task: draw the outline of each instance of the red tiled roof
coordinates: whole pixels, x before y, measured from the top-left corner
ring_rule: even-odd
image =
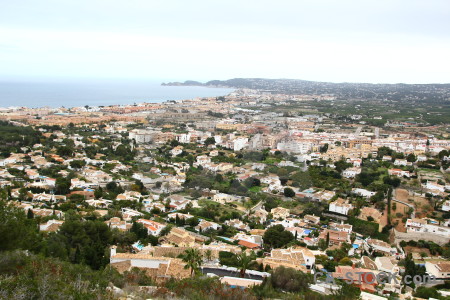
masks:
[[[239,245],[244,246],[251,249],[258,248],[259,248],[259,245],[258,244],[249,242],[244,240],[239,240]]]

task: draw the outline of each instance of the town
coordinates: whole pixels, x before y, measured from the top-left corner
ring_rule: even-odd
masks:
[[[108,288],[115,296],[184,297],[186,293],[211,294],[220,299],[282,298],[284,293],[301,294],[306,299],[324,299],[331,294],[338,299],[443,299],[450,296],[450,149],[448,104],[444,102],[419,104],[397,99],[341,99],[331,92],[300,94],[263,91],[259,89],[239,88],[227,96],[127,105],[44,108],[5,107],[0,109],[0,178],[1,218],[8,221],[0,226],[3,240],[0,250],[22,249],[75,264],[83,264],[94,270],[108,270]],[[392,280],[381,282],[373,278],[388,273]]]

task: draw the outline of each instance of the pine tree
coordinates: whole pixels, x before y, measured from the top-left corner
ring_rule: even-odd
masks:
[[[28,209],[27,216],[28,219],[33,219],[34,218],[34,214],[32,210],[33,209]]]

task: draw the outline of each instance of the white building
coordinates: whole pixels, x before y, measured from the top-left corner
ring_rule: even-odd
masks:
[[[441,261],[439,262],[427,262],[426,261],[425,266],[427,273],[434,276],[438,279],[449,279],[450,277],[450,262],[448,261]]]
[[[329,211],[341,214],[348,215],[348,213],[353,207],[352,205],[348,203],[349,202],[341,198],[340,198],[333,202],[329,204]]]
[[[448,201],[445,201],[442,207],[442,210],[445,211],[450,211],[450,200],[446,200]]]
[[[223,193],[221,193],[214,195],[213,200],[214,201],[223,204],[232,202],[237,200],[239,199],[235,196]]]
[[[349,168],[343,171],[342,176],[346,178],[355,178],[356,176],[357,175],[361,173],[361,168],[352,167],[354,168]]]
[[[129,131],[129,139],[133,140],[134,139],[138,144],[141,143],[147,143],[152,142],[154,137],[157,132],[149,130],[136,129]]]
[[[417,218],[413,219],[408,219],[405,226],[406,226],[407,232],[415,232],[432,233],[438,235],[440,235],[446,237],[450,237],[450,227],[445,227],[432,224],[428,224],[428,222],[424,219],[420,219]]]
[[[370,191],[369,191],[365,189],[359,188],[355,188],[351,191],[355,194],[366,198],[369,198],[375,195],[377,193]]]
[[[246,147],[248,144],[248,138],[240,137],[233,140],[233,150],[235,151],[239,151]]]

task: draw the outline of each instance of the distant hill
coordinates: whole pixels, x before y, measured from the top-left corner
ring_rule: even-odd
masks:
[[[334,94],[337,98],[348,99],[406,100],[405,99],[422,101],[445,102],[450,101],[450,84],[405,84],[401,83],[395,84],[348,83],[340,83],[322,82],[292,79],[274,79],[252,78],[235,78],[227,80],[214,80],[203,83],[196,81],[192,81],[163,83],[162,85],[169,86],[194,86],[221,87],[241,89],[254,89],[272,93],[297,94]]]

